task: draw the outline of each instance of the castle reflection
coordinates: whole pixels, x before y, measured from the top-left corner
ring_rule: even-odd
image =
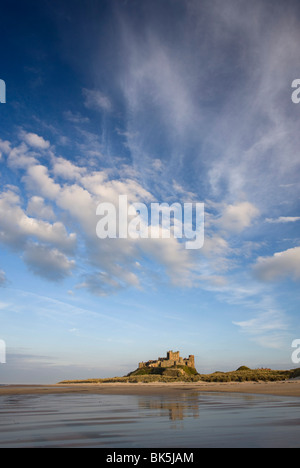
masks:
[[[174,396],[173,398],[168,396],[154,397],[139,397],[138,404],[141,409],[154,410],[159,410],[159,416],[164,416],[168,415],[169,419],[173,421],[182,420],[186,418],[199,418],[199,396],[196,392],[195,394],[184,394],[179,398]]]

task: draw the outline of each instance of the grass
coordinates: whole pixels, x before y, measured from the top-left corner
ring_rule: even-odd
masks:
[[[201,375],[201,380],[207,382],[254,382],[262,381],[266,382],[283,381],[292,378],[291,371],[278,371],[274,370],[254,369],[255,370],[247,369],[243,370],[239,369],[239,370],[231,372],[224,373],[220,372],[206,375]]]
[[[187,375],[188,376],[194,375],[198,375],[196,369],[186,366],[181,366],[177,365],[179,366],[167,367],[152,368],[146,367],[140,368],[127,375],[130,376],[152,375],[156,375],[175,377],[178,377]]]
[[[159,382],[163,383],[176,382],[265,382],[285,381],[290,379],[300,377],[300,368],[291,370],[252,369],[247,368],[244,366],[235,371],[227,372],[217,372],[210,374],[198,374],[195,369],[184,366],[178,366],[171,368],[145,368],[139,369],[123,377],[119,377],[100,379],[74,380],[66,380],[58,383],[63,384],[91,384],[120,383],[146,383]]]

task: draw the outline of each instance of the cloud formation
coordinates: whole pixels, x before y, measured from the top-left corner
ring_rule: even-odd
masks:
[[[74,260],[70,260],[61,252],[57,249],[50,248],[45,245],[35,243],[31,243],[26,246],[23,257],[23,258],[30,270],[35,274],[51,281],[58,282],[71,275],[76,264]]]
[[[35,273],[42,272],[36,261],[37,246],[49,250],[53,265],[65,272],[76,271],[72,262],[82,261],[86,269],[77,284],[101,295],[125,287],[140,287],[146,271],[167,277],[171,283],[192,286],[210,282],[226,285],[233,270],[241,267],[251,255],[263,245],[261,239],[252,242],[247,236],[260,226],[261,219],[267,220],[263,225],[296,223],[299,217],[273,217],[274,206],[286,191],[298,190],[295,181],[299,163],[294,153],[300,143],[289,106],[283,105],[286,85],[290,91],[289,75],[299,51],[289,38],[298,36],[298,25],[289,12],[284,16],[257,2],[225,5],[219,0],[213,3],[191,0],[184,5],[180,2],[172,2],[172,28],[166,29],[160,20],[166,13],[163,7],[147,0],[139,8],[141,28],[128,8],[118,4],[109,19],[105,52],[99,47],[100,37],[95,28],[93,46],[89,48],[90,84],[80,90],[82,103],[76,108],[63,110],[61,114],[74,129],[73,157],[65,156],[39,131],[20,130],[18,144],[0,140],[0,151],[10,170],[17,171],[22,183],[22,195],[13,190],[1,190],[2,212],[9,210],[10,214],[2,220],[1,241],[24,252],[24,261],[35,266]],[[163,242],[154,240],[101,242],[95,237],[96,207],[102,200],[117,204],[119,195],[127,194],[129,202],[174,201],[206,201],[205,242],[203,249],[190,255],[175,238]],[[259,279],[280,277],[275,271],[279,260],[277,254],[273,257],[260,256],[256,262],[255,272]],[[91,129],[91,110],[106,116],[101,131]],[[293,277],[297,274],[289,259],[284,262],[285,271]],[[59,141],[65,141],[65,146],[71,153],[71,139],[61,132]],[[99,68],[108,55],[110,59],[108,69]],[[287,203],[295,206],[296,192]],[[107,138],[109,125],[114,137]],[[114,147],[110,140],[117,140],[119,144]],[[100,86],[100,74],[106,85]],[[14,217],[18,229],[13,232]],[[281,165],[283,150],[285,165]],[[286,252],[281,257],[290,257]]]
[[[268,218],[267,217],[266,222],[272,224],[277,224],[292,223],[296,222],[300,220],[300,217],[281,217],[277,218]]]
[[[276,310],[268,310],[270,311],[263,312],[254,318],[245,321],[237,322],[232,322],[239,327],[242,333],[244,333],[261,346],[267,348],[280,349],[285,343],[285,336],[288,325],[285,314]]]
[[[255,274],[260,280],[269,282],[270,281],[275,281],[281,279],[290,278],[296,281],[300,281],[300,247],[295,247],[282,252],[276,252],[273,256],[269,257],[259,257],[254,267]]]
[[[3,287],[6,283],[7,281],[5,272],[2,270],[0,270],[0,287]]]
[[[86,108],[94,110],[103,111],[109,111],[112,109],[112,105],[109,98],[102,93],[102,92],[98,90],[92,90],[83,88],[82,92],[84,97],[84,104]]]
[[[141,288],[145,280],[169,282],[174,285],[184,287],[194,287],[208,281],[226,284],[225,278],[220,278],[220,273],[229,271],[233,264],[230,260],[232,253],[229,238],[225,239],[222,230],[228,236],[231,232],[240,233],[250,227],[259,214],[258,209],[248,201],[229,205],[222,203],[214,205],[214,215],[207,212],[207,219],[205,243],[203,249],[197,252],[188,251],[178,239],[107,239],[100,241],[96,235],[96,226],[98,221],[96,210],[99,203],[108,201],[118,207],[119,195],[127,195],[129,203],[141,202],[148,203],[155,201],[157,194],[145,188],[137,173],[124,164],[119,168],[98,170],[56,155],[54,147],[36,149],[34,153],[29,150],[24,141],[17,146],[6,143],[7,160],[12,170],[22,174],[22,197],[20,187],[9,186],[0,192],[0,242],[12,249],[23,253],[22,258],[33,273],[51,281],[55,280],[59,281],[75,273],[77,264],[83,262],[87,271],[80,276],[76,272],[77,288],[84,288],[97,295],[107,295],[127,287]],[[172,180],[173,197],[185,203],[185,192],[181,185]],[[152,177],[162,173],[162,164],[155,164],[152,169]],[[48,165],[42,163],[42,154],[48,154]],[[197,200],[196,195],[189,191],[188,198]],[[27,139],[25,132],[21,132],[22,138]]]
[[[225,206],[222,215],[218,221],[219,226],[226,231],[241,233],[245,229],[251,226],[254,219],[259,216],[259,211],[252,203],[248,202],[242,202],[234,205],[229,205]]]
[[[42,137],[34,133],[32,133],[22,132],[22,136],[25,143],[34,148],[41,150],[45,150],[49,149],[50,145],[49,141],[47,141]]]
[[[291,83],[299,74],[300,52],[299,2],[295,0],[226,0],[146,0],[133,2],[113,0],[74,2],[63,0],[51,8],[42,1],[38,9],[26,5],[26,18],[4,7],[7,35],[12,27],[18,40],[5,42],[7,50],[2,66],[10,70],[13,57],[20,57],[18,76],[11,76],[10,90],[14,90],[14,100],[3,109],[7,115],[1,126],[0,155],[0,247],[2,252],[0,283],[2,298],[1,311],[9,328],[17,330],[13,339],[25,348],[33,332],[37,355],[47,356],[46,342],[52,350],[54,341],[60,348],[55,364],[70,351],[70,360],[84,359],[88,366],[105,350],[118,362],[132,353],[134,363],[138,348],[153,350],[160,343],[178,342],[178,346],[194,347],[199,356],[204,346],[219,342],[229,368],[243,352],[244,363],[255,364],[255,353],[260,364],[279,363],[276,356],[289,365],[289,331],[294,334],[298,324],[299,242],[298,224],[300,213],[299,108],[291,100]],[[205,236],[203,249],[188,252],[182,239],[99,239],[96,234],[97,206],[103,202],[114,203],[118,212],[119,195],[127,195],[129,204],[205,202]],[[40,70],[47,57],[39,87],[33,87],[32,70]],[[14,325],[16,314],[26,317],[19,332]],[[220,364],[218,345],[214,350],[216,366]],[[32,37],[32,18],[38,26]],[[59,326],[61,346],[56,335]],[[155,232],[164,232],[157,224]]]

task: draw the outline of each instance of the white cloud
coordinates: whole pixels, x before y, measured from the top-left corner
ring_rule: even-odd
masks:
[[[64,114],[63,113],[65,119],[72,123],[76,124],[80,124],[87,123],[90,121],[88,117],[85,117],[80,114],[81,113],[75,112],[75,113],[71,111],[65,111]]]
[[[195,285],[197,264],[195,250],[193,255],[190,251],[185,249],[184,244],[180,244],[175,238],[172,237],[168,239],[140,239],[138,243],[141,247],[142,252],[147,255],[149,259],[156,262],[156,264],[159,268],[163,267],[163,277],[167,277],[171,282],[174,285],[181,287],[191,287]]]
[[[84,102],[85,107],[89,109],[104,111],[111,111],[112,107],[112,105],[108,97],[98,90],[93,90],[85,89],[85,87],[82,91],[85,99]]]
[[[288,326],[285,314],[280,311],[274,310],[270,310],[261,313],[260,315],[252,319],[239,322],[233,322],[233,324],[239,327],[241,331],[250,337],[254,341],[263,347],[277,349],[282,347],[284,343]]]
[[[83,288],[89,290],[93,294],[102,297],[116,292],[120,290],[122,286],[119,281],[113,278],[106,273],[102,272],[95,272],[97,273],[86,275],[84,278],[84,282],[76,286],[78,290]]]
[[[77,166],[71,162],[61,157],[57,158],[55,158],[52,171],[54,175],[62,178],[66,180],[73,180],[80,179],[86,172],[86,168]]]
[[[96,196],[103,200],[106,200],[117,204],[119,195],[128,195],[128,202],[136,202],[141,200],[150,201],[154,201],[155,197],[148,191],[144,189],[140,183],[135,180],[127,178],[125,179],[109,178],[107,173],[104,171],[96,171],[98,172],[93,172],[83,177],[80,182],[84,188],[88,190],[91,194]]]
[[[265,222],[273,224],[281,223],[285,223],[296,222],[300,220],[300,217],[280,217],[278,218],[266,218]]]
[[[2,155],[4,154],[8,154],[9,153],[11,149],[10,146],[10,142],[8,141],[4,141],[0,139],[0,160],[2,159]]]
[[[41,197],[37,196],[33,196],[33,197],[29,199],[27,209],[27,214],[33,216],[46,220],[53,220],[55,219],[55,215],[51,206],[50,205],[46,205],[44,199]]]
[[[21,210],[19,197],[10,201],[11,222],[6,225],[6,231],[13,231],[12,227],[15,219],[19,220],[19,234],[5,237],[4,241],[10,244],[13,240],[18,249],[22,243],[24,250],[28,249],[27,241],[30,236],[43,243],[47,242],[52,246],[65,252],[71,252],[76,243],[76,234],[67,234],[64,224],[58,222],[51,224],[43,219],[51,219],[54,214],[50,202],[54,204],[66,217],[70,221],[76,223],[81,247],[85,249],[85,257],[87,264],[91,265],[96,271],[85,276],[80,286],[88,289],[96,294],[105,294],[126,286],[140,287],[140,282],[136,272],[136,261],[141,255],[146,255],[159,266],[163,266],[164,275],[174,283],[184,285],[190,285],[192,272],[195,261],[187,251],[174,239],[143,242],[136,242],[131,239],[121,239],[101,241],[96,237],[96,226],[98,219],[96,215],[96,208],[101,201],[109,201],[118,204],[120,195],[127,195],[129,203],[141,201],[154,201],[155,197],[136,180],[132,177],[123,178],[123,166],[116,173],[114,178],[108,171],[92,171],[85,167],[80,167],[61,157],[51,156],[52,169],[40,164],[29,165],[23,180],[28,191],[34,194],[28,202],[27,213],[36,216],[40,219],[30,218]],[[37,247],[31,247],[23,259],[28,263],[36,265],[36,257]],[[63,178],[65,182],[62,186],[55,181],[58,177]],[[35,266],[35,272],[44,271]],[[139,276],[143,271],[141,267]]]
[[[207,232],[201,258],[197,252],[193,254],[185,249],[183,244],[174,239],[141,239],[137,242],[131,239],[120,239],[100,241],[96,235],[96,225],[99,220],[96,215],[96,208],[101,201],[109,201],[118,205],[120,195],[127,195],[129,203],[155,201],[155,197],[136,180],[136,173],[129,174],[122,166],[113,173],[108,170],[94,171],[89,168],[81,166],[53,154],[50,160],[49,168],[38,163],[29,165],[23,180],[28,191],[34,193],[28,201],[27,214],[23,211],[19,197],[13,192],[3,200],[3,210],[8,210],[11,215],[7,217],[2,241],[15,248],[27,251],[30,238],[40,242],[65,253],[75,252],[76,239],[85,252],[85,261],[95,272],[84,275],[81,286],[96,294],[107,294],[124,287],[140,287],[140,279],[146,278],[146,274],[182,287],[190,287],[203,282],[206,273],[201,270],[208,261],[211,267],[208,274],[210,278],[220,278],[215,272],[226,271],[229,266],[228,256],[232,253],[228,242],[215,232]],[[256,208],[246,203],[234,206],[222,206],[223,210],[222,226],[235,230],[247,227],[256,213]],[[77,234],[68,234],[64,224],[57,222],[52,224],[47,222],[56,219],[51,204],[61,212],[65,219],[78,229]],[[36,254],[39,248],[31,246],[24,259],[27,263],[36,265]],[[173,197],[176,192],[179,198],[184,197],[184,189],[172,179]],[[153,276],[149,269],[144,267],[141,257],[147,257],[156,272]],[[62,184],[57,183],[57,178],[64,179]],[[140,266],[137,272],[136,264],[138,259]],[[35,266],[35,272],[44,270]],[[194,198],[194,194],[188,192],[188,196]],[[206,259],[199,264],[199,258]],[[225,279],[220,282],[225,285]],[[13,229],[17,224],[18,230]]]
[[[76,234],[68,234],[64,225],[60,221],[52,224],[42,220],[30,217],[24,212],[21,206],[21,201],[19,195],[10,190],[0,193],[0,241],[12,248],[19,250],[24,248],[30,238],[34,238],[37,240],[48,243],[69,252],[74,251],[76,243]]]
[[[57,282],[71,275],[76,265],[74,260],[70,260],[61,252],[57,249],[52,249],[44,245],[36,244],[28,244],[24,253],[23,258],[29,269],[35,274],[51,281]]]
[[[96,225],[99,220],[95,213],[99,202],[109,201],[118,205],[119,195],[127,195],[129,203],[155,201],[155,196],[140,183],[137,171],[127,171],[123,164],[118,168],[94,171],[91,167],[77,164],[51,153],[48,166],[38,163],[39,153],[29,156],[28,147],[23,143],[22,149],[27,159],[31,157],[30,164],[21,168],[27,170],[22,179],[28,196],[27,211],[24,211],[20,197],[13,191],[3,192],[0,197],[0,210],[3,214],[0,221],[0,240],[11,247],[24,252],[24,260],[36,273],[40,272],[43,277],[47,277],[43,268],[37,263],[37,253],[49,250],[52,263],[51,272],[55,270],[54,265],[63,273],[58,275],[58,279],[72,270],[72,265],[65,255],[75,255],[75,246],[79,247],[87,270],[81,279],[80,286],[100,295],[107,294],[124,287],[140,288],[147,277],[159,281],[169,281],[177,286],[190,287],[209,281],[219,285],[226,285],[226,279],[219,275],[233,266],[231,242],[217,230],[238,233],[251,225],[260,212],[254,205],[246,201],[230,205],[223,203],[215,204],[221,213],[221,217],[207,216],[208,228],[203,249],[199,252],[190,253],[177,239],[120,239],[100,241],[96,235]],[[172,177],[172,197],[178,196],[180,200],[186,195],[194,199],[195,195],[187,190]],[[49,222],[56,220],[56,216],[61,216],[64,222]],[[161,171],[163,166],[155,162],[156,169]],[[68,232],[67,225],[72,226],[72,233]],[[138,271],[136,265],[137,259],[140,265]]]
[[[3,287],[6,283],[7,281],[5,272],[2,270],[0,270],[0,287]],[[0,304],[0,308],[1,310],[1,306]]]
[[[34,133],[28,133],[23,131],[22,130],[21,135],[24,141],[30,146],[37,149],[41,150],[45,150],[50,148],[50,142],[45,140],[44,138]]]
[[[60,191],[56,200],[57,206],[63,210],[77,222],[79,222],[85,234],[91,240],[96,237],[96,212],[97,202],[89,192],[77,184],[65,185]]]
[[[22,178],[26,183],[29,189],[33,191],[37,191],[39,195],[41,195],[48,199],[53,200],[57,197],[60,191],[60,185],[54,182],[52,178],[49,176],[49,172],[46,166],[40,165],[36,165],[28,167],[27,175]]]
[[[300,247],[295,247],[282,252],[275,253],[272,257],[259,257],[254,267],[254,273],[260,280],[265,281],[272,281],[284,278],[289,277],[296,281],[300,281]]]
[[[28,146],[23,142],[17,147],[15,147],[9,152],[7,161],[9,167],[13,169],[26,169],[33,165],[38,164],[38,154],[29,150]]]
[[[259,216],[259,209],[249,202],[242,202],[235,205],[228,205],[224,208],[222,216],[217,220],[216,224],[226,231],[239,233],[252,225],[253,220]]]

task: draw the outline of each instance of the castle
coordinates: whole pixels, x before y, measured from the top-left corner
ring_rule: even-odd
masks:
[[[184,358],[180,357],[180,352],[178,351],[176,352],[170,351],[167,352],[167,357],[159,358],[157,359],[159,360],[152,360],[145,362],[143,362],[139,363],[139,368],[150,367],[150,368],[165,367],[171,367],[179,365],[180,366],[187,366],[193,368],[195,368],[195,360],[194,355],[189,355],[189,358]]]

